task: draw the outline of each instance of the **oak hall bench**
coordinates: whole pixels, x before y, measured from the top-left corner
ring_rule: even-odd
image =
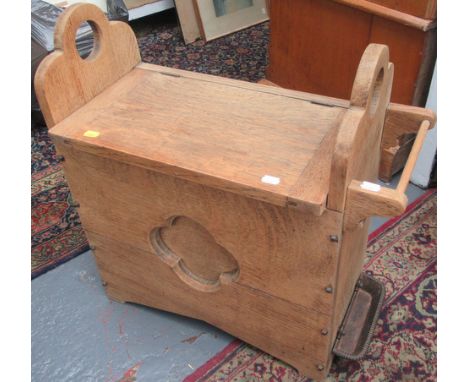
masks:
[[[398,111],[398,123],[422,126],[397,190],[376,185],[382,131],[392,84],[393,69],[387,46],[372,44],[364,51],[349,101],[142,63],[134,34],[128,24],[108,20],[98,8],[87,3],[70,6],[56,24],[55,51],[42,62],[34,79],[37,95],[52,138],[60,155],[74,199],[79,203],[81,221],[93,250],[108,297],[118,301],[133,302],[203,320],[289,363],[305,375],[319,380],[326,377],[334,354],[356,359],[365,352],[384,290],[378,282],[361,274],[370,215],[394,216],[403,213],[407,204],[405,189],[427,129],[435,122],[433,116],[416,107]],[[79,57],[74,43],[76,29],[84,20],[93,25],[95,48],[86,60]]]

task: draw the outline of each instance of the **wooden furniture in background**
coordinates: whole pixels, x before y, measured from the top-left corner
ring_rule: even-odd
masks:
[[[38,98],[59,155],[63,156],[64,169],[75,200],[79,202],[81,220],[94,253],[107,294],[114,300],[133,302],[204,320],[291,364],[302,373],[317,380],[325,379],[332,360],[335,341],[359,277],[364,257],[370,214],[393,215],[404,212],[407,202],[404,192],[406,180],[396,191],[361,181],[374,181],[378,171],[379,146],[392,83],[393,66],[388,60],[388,48],[374,43],[366,49],[358,68],[350,101],[141,63],[137,42],[128,24],[109,22],[98,8],[87,4],[70,7],[58,20],[56,32],[57,50],[43,60],[34,79]],[[87,59],[79,58],[74,43],[75,30],[85,19],[92,23],[99,43]],[[434,122],[412,117],[411,123],[422,124],[425,129]],[[405,124],[406,111],[398,111]],[[339,346],[341,354],[348,348]],[[411,173],[412,160],[406,172]]]
[[[398,104],[391,104],[387,110],[385,118],[385,128],[383,132],[381,146],[381,155],[379,171],[379,178],[385,181],[390,181],[392,176],[403,168],[412,149],[414,140],[419,127],[419,122],[423,113],[429,118],[430,114],[435,119],[434,113],[429,109],[423,109],[419,107],[410,106]]]
[[[195,6],[193,0],[174,0],[179,21],[179,25],[180,25],[185,44],[189,44],[195,41],[201,37],[200,29],[198,23],[197,17],[195,11]]]
[[[202,37],[203,25],[203,21],[200,13],[198,9],[199,3],[195,0],[174,0],[178,16],[179,22],[185,43],[189,44]],[[234,22],[239,22],[240,19],[244,28],[257,23],[248,12],[245,11],[239,16],[234,17]],[[225,18],[218,20],[218,28],[221,27],[225,29],[230,33],[239,29],[239,25],[234,25],[232,20]],[[256,4],[252,1],[252,5],[265,4],[265,11],[268,16],[269,0],[262,0]],[[217,31],[214,35],[215,37],[209,36],[213,31],[208,30],[208,40],[214,38],[220,37],[224,32]],[[213,7],[210,3],[202,5],[205,7]],[[265,21],[268,19],[262,17],[260,22]],[[204,36],[207,36],[206,31]],[[248,17],[245,16],[247,13]]]
[[[322,94],[346,99],[350,97],[355,72],[359,64],[360,54],[369,43],[381,43],[389,46],[392,61],[395,65],[395,75],[391,100],[403,104],[423,106],[426,100],[436,56],[436,21],[421,18],[363,0],[271,0],[270,9],[271,38],[269,52],[269,66],[267,70],[267,79],[283,87]],[[381,178],[388,181],[394,173],[401,169],[411,148],[415,135],[389,136],[384,130],[384,141],[390,145],[382,147],[383,164],[380,173]],[[408,6],[415,4],[428,5],[426,0],[403,2]],[[401,2],[387,1],[388,4],[404,4]]]
[[[194,6],[198,21],[200,31],[206,42],[263,22],[268,20],[268,13],[266,0],[194,0]]]
[[[370,0],[371,2],[402,12],[421,18],[432,20],[436,18],[437,6],[437,0],[374,0]]]

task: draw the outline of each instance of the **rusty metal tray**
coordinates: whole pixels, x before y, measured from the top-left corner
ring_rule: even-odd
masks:
[[[362,272],[356,286],[355,290],[339,331],[334,345],[333,352],[336,355],[347,359],[356,360],[360,359],[366,354],[381,308],[385,292],[385,288],[383,284],[377,280]]]

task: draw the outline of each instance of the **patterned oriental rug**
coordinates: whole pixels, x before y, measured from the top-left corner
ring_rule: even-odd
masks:
[[[32,131],[31,154],[32,165],[31,194],[31,256],[32,278],[33,278],[86,251],[89,247],[81,225],[77,211],[71,206],[72,202],[71,196],[61,165],[57,160],[54,147],[45,129],[36,129]]]
[[[175,12],[165,12],[131,25],[137,34],[142,58],[144,62],[227,77],[255,82],[264,77],[267,63],[267,52],[269,33],[268,23],[264,23],[207,43],[200,41],[185,46]],[[31,220],[32,270],[32,279],[84,252],[89,248],[76,209],[71,206],[71,196],[60,164],[56,159],[55,149],[47,133],[46,127],[32,130],[32,216]]]
[[[422,381],[427,382],[436,381],[436,289],[437,285],[436,258],[437,241],[436,236],[436,214],[437,208],[436,193],[433,189],[410,205],[404,215],[391,220],[379,229],[371,234],[368,245],[365,271],[385,283],[386,289],[385,301],[367,355],[360,361],[349,361],[342,359],[335,359],[330,373],[326,381]],[[236,382],[247,381],[304,382],[310,380],[302,376],[293,368],[263,352],[236,339],[223,350],[192,374],[185,378],[184,382],[214,382],[222,381]]]

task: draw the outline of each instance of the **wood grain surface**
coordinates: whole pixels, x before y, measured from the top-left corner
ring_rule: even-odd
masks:
[[[425,60],[430,60],[433,64],[434,58],[422,54],[425,48],[426,40],[432,32],[424,32],[420,30],[396,23],[386,19],[376,18],[373,21],[372,28],[369,40],[376,43],[388,45],[391,53],[391,60],[394,64],[395,68],[395,75],[392,93],[392,101],[403,104],[412,105],[423,106],[425,101],[422,97],[423,90],[419,90],[421,93],[421,99],[414,98],[419,75]],[[430,78],[427,83],[418,85],[426,88],[430,82]]]
[[[67,158],[63,165],[74,197],[80,202],[80,215],[85,230],[122,242],[144,251],[154,252],[150,237],[151,233],[155,228],[167,225],[167,220],[173,216],[182,216],[192,219],[209,232],[215,242],[231,254],[239,265],[240,273],[237,282],[247,286],[326,314],[331,314],[333,297],[324,291],[325,287],[334,283],[338,246],[328,238],[333,235],[340,235],[342,215],[329,210],[319,217],[290,208],[283,208],[225,191],[216,190],[212,188],[80,151],[72,143],[64,144],[61,140],[53,138],[59,152]],[[211,267],[211,273],[219,267]],[[210,274],[206,271],[205,278]]]
[[[205,293],[194,290],[180,281],[168,267],[162,266],[155,255],[93,233],[88,233],[89,238],[96,246],[95,256],[102,279],[107,282],[107,293],[113,299],[123,302],[133,302],[154,307],[179,314],[203,320],[295,366],[300,372],[321,381],[326,375],[327,369],[318,371],[317,366],[327,363],[331,349],[330,336],[321,335],[321,330],[330,326],[330,317],[311,311],[300,306],[260,291],[235,283],[214,293]]]
[[[437,0],[403,0],[405,1],[397,0],[371,0],[371,2],[402,12],[421,18],[432,20],[436,18],[437,6]]]
[[[426,31],[434,27],[436,25],[430,20],[422,19],[404,11],[405,8],[419,13],[417,8],[409,4],[407,7],[398,5],[392,0],[389,1],[385,0],[381,1],[353,0],[332,0],[344,5],[355,8],[360,10],[400,24],[424,31]],[[382,6],[381,3],[386,1],[389,5],[393,5],[393,7]],[[410,3],[415,0],[406,0],[405,3]]]
[[[165,67],[154,67],[152,71],[138,67],[49,131],[52,136],[60,136],[74,142],[85,150],[107,156],[114,156],[125,162],[131,163],[136,162],[159,171],[246,195],[280,205],[286,205],[291,191],[294,204],[318,213],[322,212],[328,190],[331,155],[324,155],[324,151],[332,144],[327,137],[336,126],[343,112],[342,107],[324,107],[297,97],[261,91],[261,85],[250,84],[252,89],[234,86],[214,76],[211,80],[195,80],[181,71],[166,72]],[[279,178],[279,184],[273,185],[261,181],[265,175]],[[315,177],[306,167],[311,162],[321,173],[320,177]],[[99,137],[85,137],[86,130],[99,132]],[[306,182],[309,190],[303,191],[297,183]]]
[[[355,75],[361,56],[369,42],[369,26],[373,17],[365,12],[327,0],[272,0],[270,7],[270,30],[269,63],[267,70],[267,79],[283,87],[308,92],[345,99],[350,99],[351,90]]]

